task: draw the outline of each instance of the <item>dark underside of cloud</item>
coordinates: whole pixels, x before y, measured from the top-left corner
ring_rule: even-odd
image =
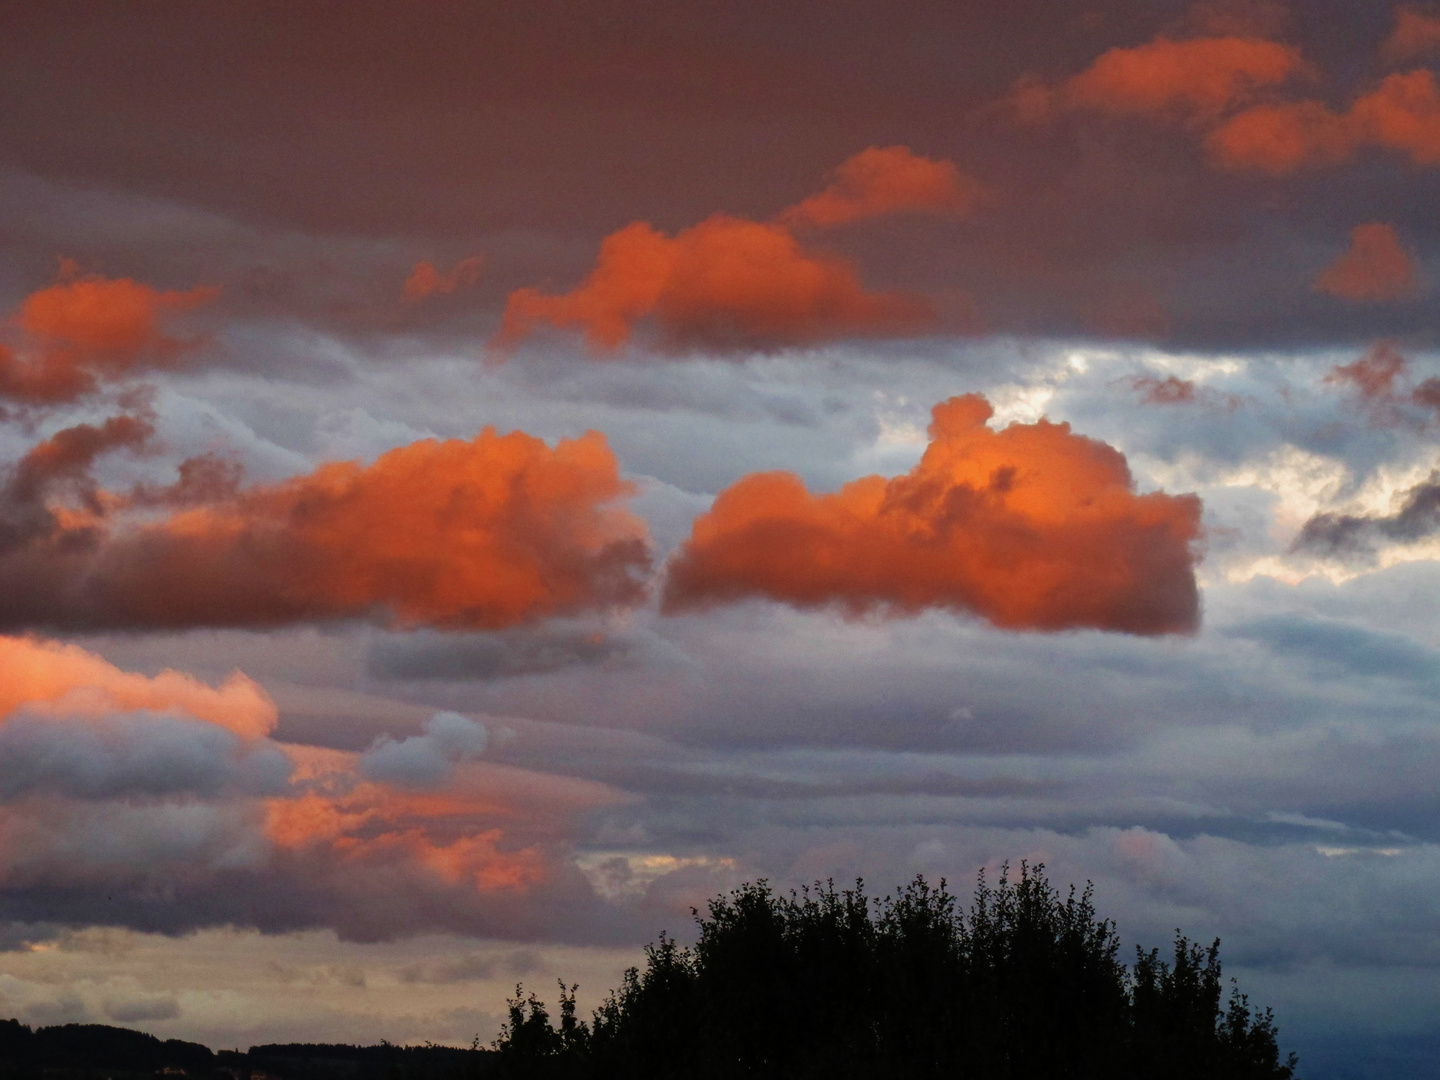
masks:
[[[1440,532],[1440,473],[1432,473],[1430,478],[1407,492],[1399,509],[1388,515],[1357,515],[1326,513],[1316,515],[1306,522],[1293,544],[1293,550],[1325,556],[1361,561],[1372,558],[1379,545],[1412,543],[1426,539]]]

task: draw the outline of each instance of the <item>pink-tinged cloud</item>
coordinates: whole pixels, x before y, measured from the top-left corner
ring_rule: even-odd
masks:
[[[1440,52],[1440,18],[1408,5],[1397,8],[1394,30],[1381,46],[1380,55],[1387,63],[1400,64]]]
[[[1154,115],[1172,113],[1203,118],[1217,116],[1253,98],[1257,91],[1286,83],[1306,69],[1298,50],[1275,42],[1248,37],[1224,36],[1179,40],[1161,37],[1138,47],[1112,49],[1100,56],[1087,70],[1067,81],[1058,92],[1060,105],[1115,114]]]
[[[472,286],[479,280],[484,261],[483,256],[471,256],[456,262],[449,271],[441,273],[432,263],[424,261],[418,262],[405,282],[402,290],[404,298],[409,301],[418,301],[434,295],[448,295],[462,288]]]
[[[1130,380],[1132,388],[1138,392],[1145,403],[1156,405],[1170,405],[1193,404],[1198,400],[1196,383],[1189,380],[1184,380],[1172,375],[1162,379],[1149,375],[1138,375]]]
[[[1375,89],[1357,98],[1345,112],[1335,112],[1321,102],[1309,101],[1260,105],[1237,114],[1209,134],[1206,145],[1214,161],[1229,169],[1250,169],[1281,177],[1307,167],[1345,163],[1363,148],[1384,148],[1405,155],[1417,166],[1440,165],[1440,89],[1432,72],[1424,69],[1387,76]]]
[[[630,604],[642,597],[650,563],[646,525],[620,504],[632,493],[602,435],[592,433],[551,446],[520,432],[501,436],[489,428],[472,440],[425,440],[387,452],[371,466],[339,461],[280,484],[249,487],[156,519],[153,513],[128,510],[124,499],[99,499],[105,512],[74,521],[74,509],[47,504],[48,518],[0,552],[0,624],[13,627],[76,626],[147,628],[197,626],[272,626],[305,621],[369,618],[397,626],[493,629],[565,613]]]
[[[901,213],[923,213],[961,216],[972,211],[985,195],[978,182],[960,173],[952,162],[919,157],[902,145],[864,150],[838,166],[828,187],[784,212],[776,219],[786,226],[830,227],[865,219]]]
[[[1374,346],[1363,356],[1351,364],[1337,366],[1324,378],[1327,384],[1353,386],[1367,401],[1390,401],[1394,399],[1397,380],[1407,371],[1408,363],[1404,356],[1389,342],[1380,342]]]
[[[95,390],[100,383],[120,379],[137,370],[172,367],[183,359],[190,343],[167,332],[167,319],[215,299],[219,290],[205,287],[184,291],[161,291],[132,280],[87,276],[61,282],[27,296],[13,320],[22,338],[15,347],[0,346],[0,396],[41,405],[72,401]]]
[[[1200,534],[1200,502],[1195,496],[1138,495],[1123,455],[1106,444],[1073,434],[1068,425],[1043,421],[994,431],[985,424],[994,412],[982,396],[968,395],[935,406],[929,449],[915,469],[902,477],[863,477],[833,494],[812,494],[794,474],[779,472],[748,475],[719,495],[669,567],[663,608],[672,613],[751,598],[766,598],[801,608],[834,607],[850,614],[910,615],[928,607],[972,613],[1006,629],[1047,631],[1087,628],[1142,634],[1193,632],[1199,619],[1194,546]]]
[[[151,677],[121,670],[100,657],[77,646],[35,638],[0,636],[0,723],[24,706],[58,716],[86,716],[140,710],[178,713],[224,727],[247,739],[264,738],[277,724],[276,705],[259,685],[236,670],[216,689],[184,673],[168,670]]]
[[[1394,227],[1383,222],[1359,225],[1351,231],[1349,248],[1321,273],[1314,283],[1315,289],[1352,302],[1383,302],[1412,296],[1419,290],[1419,273],[1415,260],[1402,244]]]
[[[932,321],[925,304],[902,295],[866,291],[852,263],[838,257],[809,251],[783,226],[719,215],[669,237],[643,222],[634,223],[604,239],[596,267],[584,283],[569,293],[550,295],[529,287],[511,294],[496,344],[505,349],[523,340],[540,324],[580,330],[593,350],[613,350],[629,342],[642,320],[651,324],[667,347],[767,347],[801,344],[855,335],[909,334]]]

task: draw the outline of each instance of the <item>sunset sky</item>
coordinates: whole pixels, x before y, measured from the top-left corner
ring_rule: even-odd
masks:
[[[745,880],[865,882],[882,893],[920,873],[967,893],[980,869],[1042,861],[1057,884],[1094,882],[1096,902],[1132,946],[1220,936],[1227,973],[1275,1016],[1312,1080],[1382,1060],[1394,1076],[1440,1046],[1440,347],[1440,8],[1342,0],[823,0],[472,0],[48,1],[0,10],[0,1018],[117,1023],[224,1048],[277,1041],[489,1042],[517,981],[548,994],[563,976],[592,1006],[661,930],[690,933],[690,908]]]

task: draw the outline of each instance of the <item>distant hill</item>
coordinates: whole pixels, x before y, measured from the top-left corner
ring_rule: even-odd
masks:
[[[375,1047],[337,1044],[275,1044],[251,1047],[248,1052],[214,1051],[198,1043],[160,1039],[145,1033],[111,1026],[72,1024],[33,1029],[13,1019],[0,1021],[0,1080],[152,1080],[158,1076],[186,1080],[470,1080],[487,1075],[494,1057],[492,1051],[435,1046],[403,1047],[383,1043]]]

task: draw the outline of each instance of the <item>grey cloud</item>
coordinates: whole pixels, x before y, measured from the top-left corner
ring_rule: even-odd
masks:
[[[271,744],[249,745],[231,732],[216,725],[143,710],[130,713],[81,718],[61,718],[20,712],[0,726],[0,800],[11,801],[38,792],[92,800],[191,793],[214,798],[231,794],[278,794],[284,790],[292,767],[289,759]]]
[[[1308,619],[1295,616],[1273,616],[1231,626],[1224,632],[1231,636],[1262,642],[1275,652],[1341,668],[1347,673],[1432,682],[1440,677],[1440,654],[1398,634],[1383,633],[1335,621]]]
[[[369,779],[415,786],[434,786],[448,778],[456,764],[474,759],[484,752],[489,736],[485,724],[453,712],[438,712],[425,724],[424,733],[398,741],[385,737],[379,740],[360,758],[360,772]]]
[[[483,634],[443,634],[421,631],[403,636],[380,637],[372,645],[367,656],[367,672],[381,679],[429,680],[436,679],[494,679],[547,674],[570,666],[625,662],[636,649],[636,643],[623,636],[595,631],[524,630]]]
[[[1305,523],[1294,543],[1293,550],[1329,556],[1373,557],[1375,547],[1385,542],[1402,543],[1422,540],[1440,532],[1440,471],[1436,471],[1428,480],[1408,490],[1400,508],[1391,515],[1371,516],[1326,513],[1318,514]]]
[[[117,1023],[131,1024],[149,1021],[175,1019],[181,1015],[180,1007],[172,996],[161,994],[156,995],[140,995],[123,998],[110,998],[105,1001],[103,1006],[106,1016]]]

